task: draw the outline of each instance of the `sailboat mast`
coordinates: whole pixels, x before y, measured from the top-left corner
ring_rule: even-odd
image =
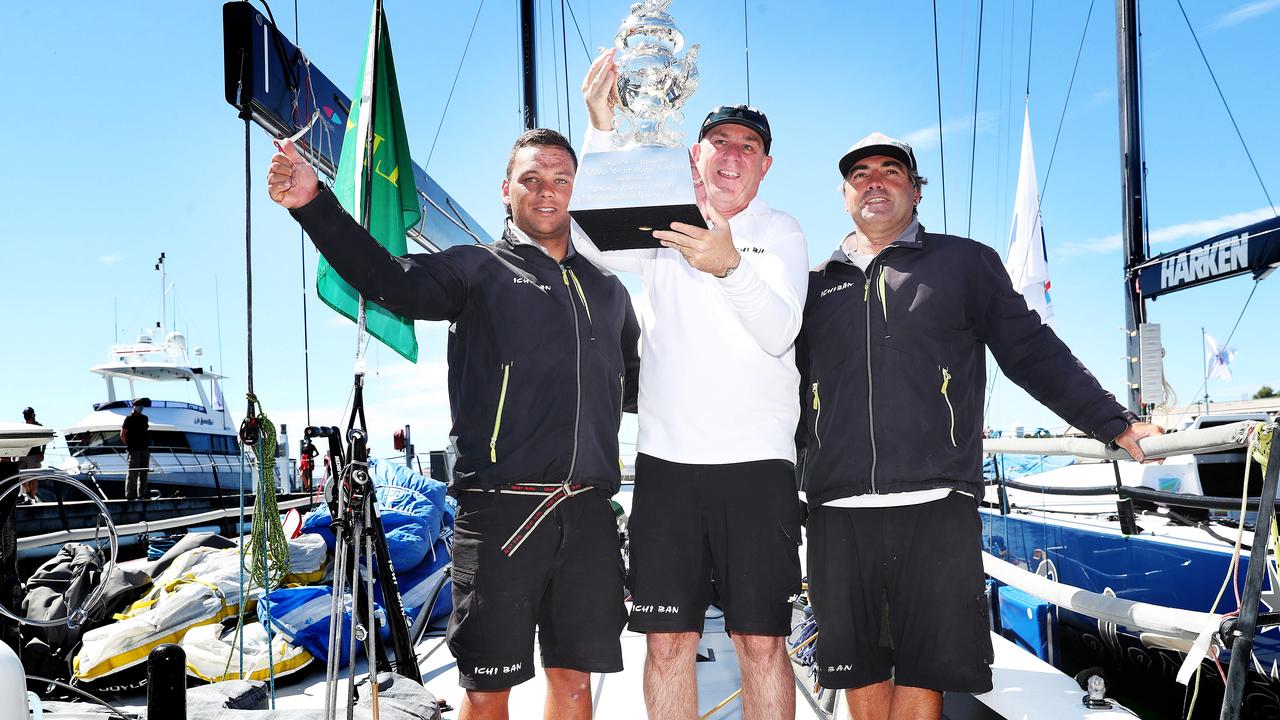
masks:
[[[525,130],[538,128],[537,109],[536,60],[534,13],[533,0],[520,0],[521,51],[523,104],[522,113]]]
[[[1146,260],[1143,232],[1143,195],[1139,79],[1139,62],[1136,0],[1116,0],[1118,88],[1122,167],[1124,272],[1127,373],[1127,407],[1132,412],[1141,415],[1140,380],[1141,376],[1138,326],[1146,320],[1145,303],[1137,285],[1138,274],[1135,268]]]

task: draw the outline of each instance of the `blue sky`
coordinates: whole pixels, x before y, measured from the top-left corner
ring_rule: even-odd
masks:
[[[169,314],[214,367],[232,376],[227,393],[238,410],[245,384],[244,159],[243,125],[223,99],[221,3],[6,3],[0,9],[0,62],[8,73],[9,125],[3,136],[6,281],[0,293],[7,310],[0,416],[17,421],[23,406],[34,405],[47,425],[70,426],[103,397],[102,382],[85,369],[106,359],[106,348],[160,319],[160,278],[151,266],[161,251],[168,256]],[[942,230],[942,176],[937,130],[931,3],[749,2],[750,102],[769,114],[774,130],[774,164],[761,190],[767,202],[796,216],[809,237],[811,262],[825,258],[850,226],[836,189],[836,159],[857,138],[877,129],[912,141],[928,179],[920,218],[929,229]],[[1036,2],[1030,76],[1032,122],[1059,333],[1109,390],[1124,388],[1114,6],[1096,2],[1053,164],[1049,161],[1089,3]],[[515,3],[485,2],[449,111],[443,107],[480,2],[430,3],[386,0],[413,155],[437,181],[494,235],[501,225],[499,186],[510,142],[520,129]],[[1143,19],[1146,145],[1153,252],[1173,249],[1271,213],[1175,3],[1149,2]],[[941,0],[939,23],[948,231],[969,234],[1004,253],[1015,185],[1027,67],[1030,2],[992,0],[984,4],[980,91],[974,115],[978,2]],[[298,227],[264,193],[271,140],[252,129],[256,388],[270,415],[297,428],[304,420],[301,251]],[[1265,182],[1280,199],[1280,140],[1277,136],[1280,2],[1183,1]],[[416,367],[373,345],[366,392],[375,454],[390,455],[390,431],[410,422],[420,451],[445,445],[444,326],[421,324],[422,359]],[[688,106],[689,128],[714,104],[747,101],[742,3],[677,0],[670,9],[690,42],[701,43],[701,87]],[[1253,284],[1243,277],[1159,300],[1149,314],[1164,326],[1168,378],[1185,404],[1201,385],[1200,326],[1224,339]],[[371,1],[302,1],[298,5],[299,42],[314,63],[342,87],[353,86],[366,36]],[[354,327],[311,298],[309,308],[312,420],[340,424],[351,381]],[[560,4],[542,0],[542,123],[580,139],[585,119],[577,89],[589,59],[569,19],[568,91],[558,43]],[[1280,381],[1265,359],[1277,351],[1267,312],[1278,296],[1274,279],[1262,283],[1231,344],[1239,350],[1234,382],[1210,381],[1214,399],[1234,399]],[[991,424],[1057,427],[1063,423],[1002,380],[993,400]],[[590,49],[609,44],[629,2],[575,0],[571,5]],[[291,38],[294,34],[294,6],[277,1],[273,13]],[[315,252],[306,246],[306,286],[313,293]],[[970,188],[970,138],[977,127]]]

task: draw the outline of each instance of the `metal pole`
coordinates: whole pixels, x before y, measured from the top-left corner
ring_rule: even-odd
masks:
[[[413,449],[411,441],[410,424],[404,425],[403,438],[405,457],[405,461],[406,467],[412,467]]]
[[[534,0],[520,0],[520,23],[523,103],[522,114],[525,130],[539,127],[537,115],[536,38],[534,19]]]
[[[1204,414],[1209,414],[1209,395],[1207,389],[1207,384],[1209,373],[1207,356],[1203,352],[1206,337],[1204,328],[1200,327],[1201,332],[1200,343],[1202,346],[1202,363],[1203,373],[1204,395]]]
[[[1273,434],[1261,498],[1253,535],[1255,539],[1251,550],[1244,591],[1239,610],[1239,622],[1233,634],[1234,640],[1230,648],[1231,658],[1220,718],[1224,720],[1235,720],[1240,717],[1245,684],[1252,662],[1252,650],[1256,629],[1263,576],[1267,569],[1268,561],[1267,557],[1273,511],[1277,490],[1277,477],[1280,472],[1280,443]]]
[[[1118,85],[1120,131],[1122,158],[1122,208],[1125,269],[1124,275],[1128,410],[1141,415],[1138,326],[1146,320],[1145,303],[1136,284],[1138,276],[1134,268],[1146,260],[1143,238],[1143,200],[1139,80],[1138,71],[1139,60],[1136,0],[1116,0]]]

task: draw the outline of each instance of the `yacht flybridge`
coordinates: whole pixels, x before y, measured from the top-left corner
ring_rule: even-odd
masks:
[[[131,413],[135,400],[146,397],[152,402],[144,411],[149,420],[151,443],[149,484],[152,492],[161,495],[203,496],[237,492],[239,475],[245,471],[236,429],[224,400],[220,375],[201,366],[201,348],[189,352],[185,336],[178,332],[163,333],[159,326],[131,343],[110,347],[109,361],[89,368],[106,381],[106,401],[95,403],[92,412],[64,431],[70,457],[61,469],[75,477],[95,483],[110,497],[121,497],[128,468],[128,454],[118,434],[125,417]],[[278,463],[277,486],[287,491],[288,463]],[[287,442],[280,442],[280,449],[287,449]]]

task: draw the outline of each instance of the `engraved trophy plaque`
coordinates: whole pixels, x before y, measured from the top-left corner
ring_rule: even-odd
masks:
[[[581,158],[569,213],[601,250],[662,247],[651,231],[669,228],[673,221],[706,227],[696,204],[688,151],[681,143],[682,135],[674,126],[683,119],[680,109],[698,87],[697,45],[690,47],[682,59],[676,56],[684,47],[684,37],[666,10],[672,0],[645,0],[632,5],[630,15],[623,20],[615,37],[618,93],[622,103],[615,111],[614,152],[588,153]]]

